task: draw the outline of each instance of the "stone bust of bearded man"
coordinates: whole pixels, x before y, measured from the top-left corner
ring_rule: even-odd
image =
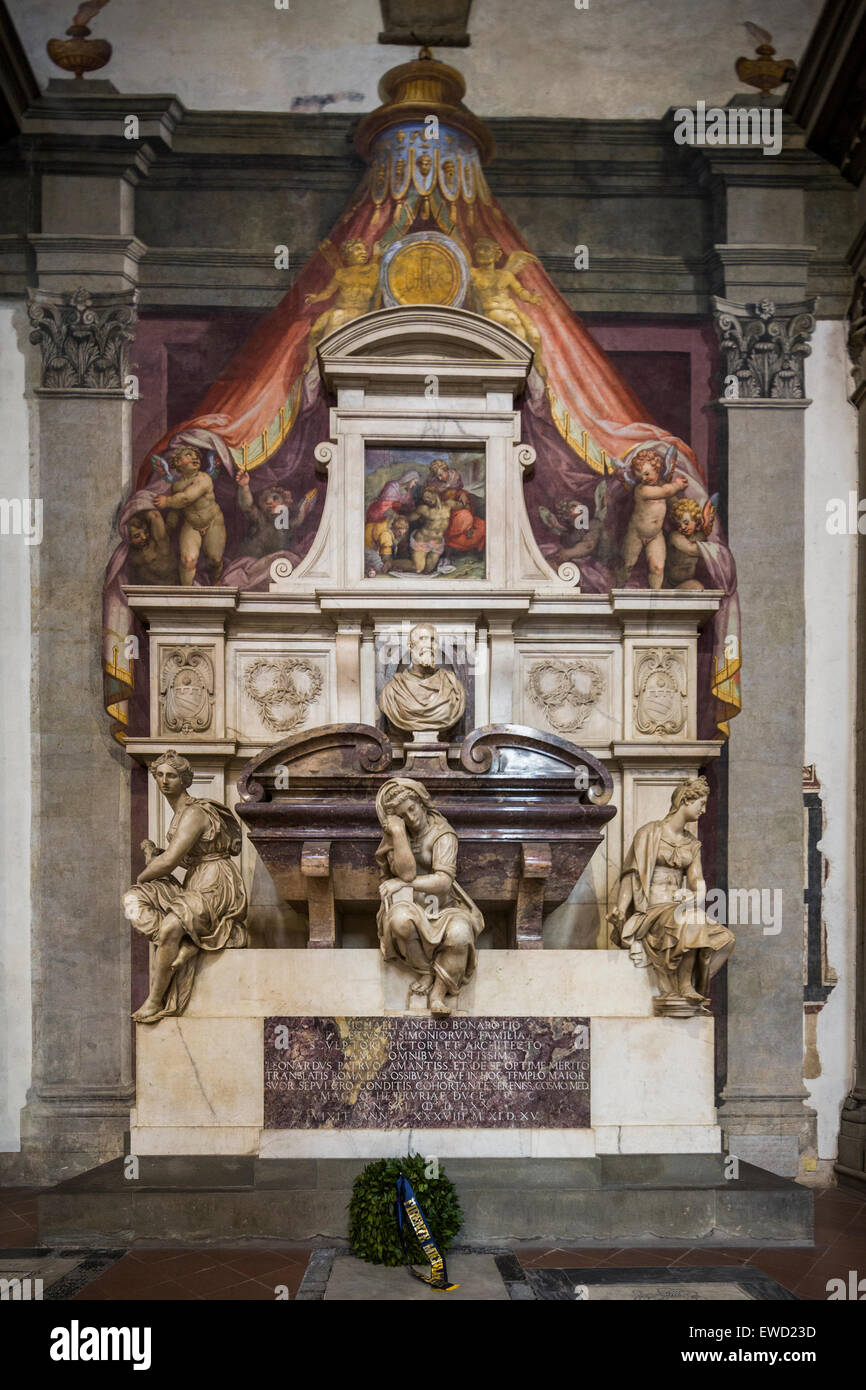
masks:
[[[465,690],[453,671],[436,667],[436,631],[430,624],[419,624],[412,628],[409,635],[410,666],[404,671],[398,671],[385,685],[380,696],[380,708],[394,726],[405,731],[438,731],[450,729],[462,717],[466,702]]]

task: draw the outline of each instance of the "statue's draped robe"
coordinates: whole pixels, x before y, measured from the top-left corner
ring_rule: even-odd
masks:
[[[706,948],[718,951],[734,939],[729,929],[722,924],[708,920],[704,911],[693,902],[674,901],[675,886],[669,882],[653,882],[657,868],[679,872],[679,887],[684,884],[689,867],[701,851],[701,842],[690,833],[683,844],[675,845],[664,839],[665,820],[645,824],[636,833],[623,865],[623,875],[632,874],[634,912],[626,922],[622,932],[622,944],[629,948],[632,961],[641,966],[653,965],[664,971],[675,971],[686,952]]]
[[[380,708],[396,727],[403,729],[434,730],[448,729],[458,721],[465,706],[465,696],[455,676],[443,667],[426,676],[421,676],[411,670],[396,673],[384,686],[380,696]]]
[[[425,958],[432,972],[444,981],[450,994],[455,995],[475,972],[477,957],[475,941],[484,928],[483,916],[469,896],[456,880],[458,838],[444,818],[435,815],[432,836],[426,837],[426,847],[410,842],[420,874],[446,873],[451,880],[451,890],[437,900],[431,895],[415,890],[412,902],[399,904],[403,911],[409,914]],[[466,967],[460,979],[451,978],[437,958],[437,953],[445,940],[448,929],[455,921],[468,922],[472,930],[472,939],[468,945]],[[386,898],[380,906],[377,921],[381,952],[385,960],[406,963],[391,928],[392,902]],[[386,835],[375,853],[381,871],[386,875],[395,875],[390,837]]]
[[[187,871],[183,885],[173,875],[133,886],[123,897],[127,915],[135,927],[155,943],[164,918],[171,913],[180,921],[186,936],[194,942],[199,951],[175,971],[161,1010],[152,1020],[184,1013],[191,996],[200,951],[217,952],[228,947],[244,947],[248,938],[243,923],[247,908],[247,898],[240,872],[231,856],[240,853],[241,829],[231,812],[223,804],[196,797],[192,804],[205,815],[207,826],[194,846],[180,863]],[[175,816],[165,838],[169,846],[178,828]]]

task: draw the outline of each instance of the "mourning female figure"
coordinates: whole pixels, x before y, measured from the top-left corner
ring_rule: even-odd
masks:
[[[708,918],[704,909],[706,890],[701,861],[701,841],[686,828],[696,822],[705,809],[710,787],[702,776],[678,786],[673,793],[669,813],[661,820],[648,823],[637,831],[624,863],[616,906],[607,918],[613,927],[612,942],[628,950],[636,966],[653,966],[660,991],[653,1004],[656,1014],[685,1017],[708,1012],[710,979],[731,955],[736,939],[728,927]]]
[[[376,810],[384,835],[375,857],[385,877],[379,888],[381,902],[377,921],[381,949],[385,960],[398,962],[416,974],[410,993],[429,997],[429,1008],[433,1015],[447,1015],[452,1011],[446,996],[455,996],[475,971],[476,940],[485,927],[482,914],[456,880],[458,840],[451,826],[432,804],[429,794],[422,783],[406,778],[394,778],[382,785],[376,799]]]
[[[199,952],[246,946],[246,895],[239,869],[231,859],[241,851],[241,826],[222,803],[191,796],[187,790],[194,776],[190,762],[171,749],[156,759],[150,771],[174,813],[166,835],[166,847],[160,851],[150,840],[142,842],[147,864],[123,899],[125,915],[135,928],[147,936],[154,945],[149,995],[132,1017],[140,1023],[154,1023],[163,1017],[182,1014],[191,998]],[[173,873],[179,866],[187,871],[183,883]]]

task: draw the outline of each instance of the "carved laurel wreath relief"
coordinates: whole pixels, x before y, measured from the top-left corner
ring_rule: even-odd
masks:
[[[320,696],[323,686],[323,677],[319,668],[306,658],[288,657],[284,658],[260,657],[253,661],[244,674],[243,687],[245,694],[257,707],[262,720],[269,730],[276,733],[287,732],[303,724],[311,707]]]
[[[178,647],[167,652],[163,660],[160,682],[160,694],[163,704],[163,718],[166,731],[187,735],[204,732],[211,725],[214,699],[214,669],[210,657],[198,648]]]
[[[556,658],[549,658],[533,665],[528,674],[527,689],[530,699],[543,710],[551,727],[559,732],[567,733],[583,728],[607,688],[604,675],[595,662],[581,659],[567,661]]]
[[[634,690],[635,726],[640,733],[654,735],[667,735],[679,733],[685,726],[687,714],[687,679],[683,654],[668,648],[654,648],[643,652],[636,660],[634,671]]]

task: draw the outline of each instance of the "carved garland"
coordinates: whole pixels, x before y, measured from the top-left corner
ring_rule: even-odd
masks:
[[[318,698],[323,688],[322,672],[307,658],[276,658],[262,657],[255,660],[246,671],[243,684],[246,695],[258,707],[263,723],[274,733],[288,732],[303,723],[310,708]],[[296,676],[304,677],[307,685],[297,683]],[[288,705],[288,713],[277,713],[282,707],[284,711]]]
[[[535,664],[528,675],[528,692],[533,702],[543,708],[551,727],[562,733],[572,732],[583,727],[605,690],[605,680],[603,674],[593,662],[583,660],[565,661],[552,658]],[[571,718],[558,718],[557,710],[570,708],[573,712]],[[588,685],[579,681],[580,674],[588,678]]]

